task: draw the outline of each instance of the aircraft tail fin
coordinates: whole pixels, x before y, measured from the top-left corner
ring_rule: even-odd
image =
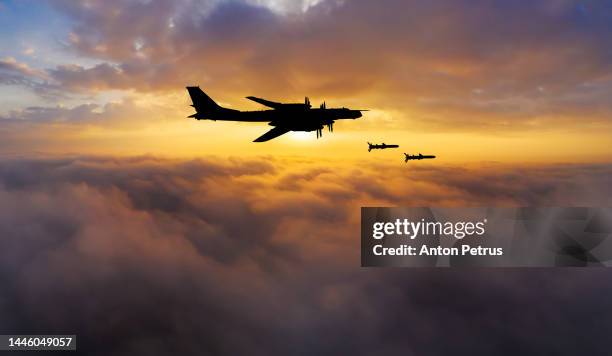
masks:
[[[186,87],[192,100],[193,106],[199,114],[200,113],[212,112],[222,108],[198,87]]]

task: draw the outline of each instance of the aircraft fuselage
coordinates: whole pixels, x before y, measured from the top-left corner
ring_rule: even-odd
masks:
[[[223,108],[213,112],[201,113],[196,113],[193,117],[199,120],[228,121],[257,122],[267,122],[272,126],[281,126],[286,127],[293,131],[312,131],[322,129],[324,125],[332,124],[334,120],[347,119],[356,119],[362,116],[361,111],[341,108],[337,109],[332,108],[328,109],[315,109],[275,110],[241,111]]]

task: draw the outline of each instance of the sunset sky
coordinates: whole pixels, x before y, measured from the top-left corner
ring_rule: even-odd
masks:
[[[77,333],[81,350],[88,355],[375,355],[609,354],[608,334],[612,326],[610,273],[606,270],[432,270],[361,268],[359,257],[360,206],[612,206],[612,1],[402,0],[93,0],[71,1],[0,0],[0,334]],[[194,112],[186,89],[197,84],[222,106],[245,110],[264,109],[244,97],[252,95],[281,102],[302,102],[307,95],[313,104],[369,110],[361,119],[336,123],[333,133],[290,133],[267,143],[251,142],[270,128],[266,123],[237,123],[188,120]],[[402,152],[437,155],[434,161],[404,163]],[[397,150],[367,152],[366,141],[401,145]]]
[[[524,4],[501,1],[450,1],[446,2],[412,1],[205,1],[19,1],[0,1],[1,40],[0,81],[1,152],[13,154],[65,154],[162,155],[172,157],[279,155],[369,160],[364,142],[394,142],[404,151],[437,153],[441,162],[488,161],[515,162],[606,162],[610,160],[609,133],[611,126],[612,54],[609,48],[612,32],[609,17],[612,10],[606,2],[554,0]],[[371,109],[361,120],[339,123],[336,130],[317,141],[314,133],[292,133],[270,143],[254,144],[250,142],[268,129],[265,124],[199,122],[185,117],[193,113],[184,86],[197,84],[222,105],[239,109],[264,109],[243,97],[254,95],[278,101],[299,102],[308,95],[316,106],[325,99],[328,105]],[[401,153],[377,153],[376,159],[401,160]]]

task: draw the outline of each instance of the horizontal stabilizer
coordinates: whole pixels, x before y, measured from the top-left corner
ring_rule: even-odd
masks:
[[[280,127],[274,127],[274,128],[270,130],[264,134],[253,141],[254,142],[265,142],[280,136],[290,131],[289,129]]]

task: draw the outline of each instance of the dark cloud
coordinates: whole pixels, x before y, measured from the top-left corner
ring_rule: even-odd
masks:
[[[78,333],[80,352],[94,355],[163,354],[303,355],[370,354],[392,355],[493,354],[604,354],[608,347],[605,333],[611,326],[606,269],[574,270],[415,270],[363,269],[358,266],[358,206],[385,203],[392,205],[516,205],[529,204],[552,205],[579,204],[608,206],[610,202],[610,165],[527,167],[420,167],[403,176],[391,166],[357,170],[338,167],[332,171],[307,162],[298,164],[280,159],[242,160],[171,160],[154,158],[79,157],[58,159],[3,159],[0,163],[0,318],[1,333]]]

